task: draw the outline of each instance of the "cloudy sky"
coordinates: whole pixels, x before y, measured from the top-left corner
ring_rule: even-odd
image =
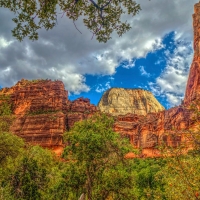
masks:
[[[137,0],[140,4],[142,9],[138,15],[134,17],[129,17],[128,20],[131,23],[132,29],[121,37],[114,34],[109,42],[105,43],[98,43],[92,35],[84,26],[80,20],[75,24],[82,33],[81,35],[77,30],[72,21],[63,16],[58,17],[58,23],[54,29],[50,31],[40,30],[39,35],[39,40],[33,42],[26,39],[20,42],[12,37],[11,31],[14,27],[12,20],[13,14],[7,9],[0,8],[0,87],[8,87],[14,85],[17,81],[23,78],[28,79],[48,78],[53,80],[56,79],[62,80],[70,94],[69,98],[72,100],[82,96],[90,99],[92,103],[97,104],[105,90],[111,87],[138,88],[143,88],[152,91],[158,100],[167,108],[169,108],[179,104],[184,95],[187,78],[193,54],[192,44],[193,40],[192,19],[193,7],[198,0]]]

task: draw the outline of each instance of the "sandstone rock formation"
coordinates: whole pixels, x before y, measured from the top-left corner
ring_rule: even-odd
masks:
[[[88,117],[94,112],[96,111],[96,107],[90,103],[89,99],[80,98],[76,100],[71,102],[68,98],[68,92],[65,90],[64,85],[61,81],[41,80],[36,80],[30,81],[22,79],[14,86],[10,88],[3,88],[0,92],[0,97],[9,97],[10,101],[12,105],[12,112],[15,117],[13,124],[10,128],[11,131],[17,135],[25,139],[25,141],[30,142],[33,144],[38,144],[45,147],[53,148],[56,152],[58,148],[62,148],[63,144],[63,133],[67,130],[72,127],[75,122]],[[0,104],[4,101],[0,99]]]
[[[192,62],[189,75],[187,85],[185,94],[184,103],[188,107],[191,103],[200,99],[200,3],[196,3],[194,7],[193,21],[194,37],[193,47],[194,49],[194,55],[193,62]]]
[[[98,104],[98,108],[101,112],[108,113],[114,116],[123,115],[130,113],[140,115],[145,115],[148,113],[158,112],[164,110],[164,108],[157,100],[150,91],[145,90],[141,89],[133,89],[115,88],[111,88],[104,93],[101,99]]]
[[[168,146],[175,147],[179,146],[181,143],[186,142],[186,138],[184,134],[189,132],[189,128],[195,128],[195,122],[194,114],[191,110],[187,109],[182,106],[177,106],[179,107],[172,108],[168,110],[156,113],[150,113],[145,116],[130,114],[122,116],[118,116],[115,123],[114,128],[115,131],[121,133],[124,137],[128,137],[133,146],[139,149],[142,149],[142,156],[159,156],[159,151],[157,150],[157,146],[162,143],[165,142]]]
[[[75,122],[85,119],[92,115],[93,113],[97,111],[96,106],[90,104],[90,100],[86,98],[79,98],[75,100],[71,102],[72,101],[68,101],[67,107],[66,122],[66,127],[68,131],[72,126],[73,126]]]

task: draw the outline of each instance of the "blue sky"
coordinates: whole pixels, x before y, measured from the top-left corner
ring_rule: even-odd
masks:
[[[13,85],[22,78],[31,80],[32,79],[46,78],[54,80],[59,79],[65,84],[65,88],[69,91],[69,98],[72,100],[79,97],[89,98],[93,104],[97,104],[105,90],[111,87],[136,88],[141,88],[150,90],[163,105],[168,108],[179,105],[184,95],[189,69],[192,60],[193,52],[192,48],[193,38],[192,21],[193,7],[197,0],[184,0],[168,1],[154,0],[150,1],[144,0],[137,0],[141,5],[142,9],[139,14],[133,17],[123,16],[131,25],[133,28],[121,37],[119,37],[113,32],[112,39],[106,43],[98,43],[92,35],[84,26],[81,20],[76,21],[76,26],[83,34],[79,34],[72,21],[64,17],[58,17],[58,22],[55,28],[49,32],[42,29],[39,32],[39,40],[33,42],[26,39],[20,42],[13,38],[11,31],[15,26],[11,19],[15,16],[8,10],[0,8],[0,87],[9,87]]]
[[[167,65],[167,62],[169,58],[166,54],[168,50],[170,55],[173,55],[178,45],[174,39],[176,34],[175,32],[171,32],[165,35],[162,39],[162,47],[159,49],[152,52],[147,53],[146,58],[135,59],[133,58],[131,62],[126,60],[122,61],[116,69],[116,73],[111,76],[109,75],[102,76],[96,75],[97,76],[91,75],[86,75],[86,84],[91,86],[90,92],[83,92],[77,95],[73,94],[70,95],[69,98],[71,100],[81,97],[89,98],[93,104],[97,105],[103,93],[108,89],[113,87],[130,88],[142,88],[147,90],[152,91],[151,84],[156,82],[156,78],[160,77]],[[167,109],[171,107],[177,105],[175,104],[171,104],[163,93],[154,93],[155,96],[162,105]],[[192,48],[189,44],[189,54],[192,55]],[[183,92],[180,96],[179,94],[178,97],[183,99]],[[187,73],[189,68],[186,66]]]

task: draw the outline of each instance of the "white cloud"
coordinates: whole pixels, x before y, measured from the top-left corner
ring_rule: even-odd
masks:
[[[144,66],[140,66],[139,69],[141,73],[141,75],[148,77],[150,77],[150,73],[147,72],[144,68]]]
[[[111,88],[109,80],[104,86],[101,84],[98,85],[95,90],[96,92],[101,93],[105,91],[110,88]]]
[[[11,41],[7,41],[5,38],[1,37],[0,38],[0,50],[2,48],[6,48],[8,46],[13,42]]]
[[[172,55],[168,50],[165,52],[167,63],[167,64],[164,70],[161,74],[156,80],[155,83],[149,83],[149,85],[152,91],[155,95],[164,95],[167,99],[170,105],[170,106],[174,106],[180,104],[183,98],[185,91],[188,75],[189,68],[192,61],[193,52],[192,47],[192,43],[190,42],[184,41],[177,39],[176,35],[175,34],[174,40],[176,47]]]
[[[142,8],[141,12],[135,17],[128,17],[127,20],[131,23],[132,29],[120,38],[115,34],[112,35],[112,39],[106,44],[101,44],[96,41],[95,38],[91,40],[92,34],[83,26],[82,22],[77,21],[76,25],[83,34],[80,34],[69,19],[58,17],[58,25],[51,31],[40,30],[39,35],[40,37],[38,41],[33,42],[26,39],[21,43],[15,40],[11,35],[11,31],[14,27],[12,20],[13,15],[6,9],[0,8],[0,28],[0,46],[0,86],[10,86],[17,82],[21,78],[35,79],[36,78],[45,78],[60,79],[64,81],[67,90],[77,93],[83,91],[87,91],[91,88],[86,85],[84,76],[87,74],[98,75],[114,75],[119,64],[126,59],[127,63],[126,68],[134,67],[134,63],[132,59],[136,59],[141,57],[145,57],[147,53],[163,47],[161,39],[164,35],[172,31],[176,31],[178,40],[192,41],[192,18],[193,6],[196,0],[187,0],[165,1],[156,0],[152,1],[140,0],[139,2]],[[173,74],[183,82],[184,78],[179,74],[182,69],[173,70]],[[5,76],[1,75],[9,68]],[[167,79],[167,75],[163,75],[163,79]],[[170,65],[166,70],[166,72],[170,70]],[[185,54],[185,60],[189,56]],[[57,71],[52,71],[53,67]],[[161,79],[159,84],[162,84]],[[163,91],[168,90],[163,88]]]
[[[181,101],[182,99],[183,101],[183,97],[179,96],[174,95],[176,94],[166,93],[166,96],[168,100],[169,101],[171,106],[175,106],[180,105]]]

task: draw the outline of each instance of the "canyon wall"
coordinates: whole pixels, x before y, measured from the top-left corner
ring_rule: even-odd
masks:
[[[194,39],[193,46],[194,50],[194,54],[193,61],[191,65],[190,71],[187,84],[184,101],[185,106],[189,106],[192,104],[190,103],[197,102],[200,98],[200,3],[196,3],[194,7],[193,21]]]
[[[0,90],[0,106],[4,99],[8,99],[12,109],[12,113],[15,117],[12,125],[10,128],[11,132],[25,139],[25,141],[34,144],[38,144],[44,147],[52,148],[55,150],[58,148],[62,148],[63,144],[63,133],[71,128],[74,124],[76,122],[80,120],[85,119],[91,115],[92,113],[96,111],[96,107],[90,103],[89,99],[81,98],[74,101],[68,100],[68,92],[65,90],[64,85],[61,81],[41,80],[32,80],[32,81],[22,79],[17,84],[10,88],[4,88]]]
[[[195,114],[192,110],[184,108],[183,106],[178,106],[168,110],[156,113],[150,113],[145,116],[130,114],[117,117],[114,126],[114,131],[121,133],[124,137],[128,137],[131,143],[135,147],[142,150],[141,155],[150,157],[155,156],[159,156],[160,152],[157,149],[158,145],[162,144],[164,142],[167,146],[176,147],[180,146],[180,144],[185,144],[189,146],[190,141],[188,136],[190,136],[189,129],[195,128],[196,122]]]

